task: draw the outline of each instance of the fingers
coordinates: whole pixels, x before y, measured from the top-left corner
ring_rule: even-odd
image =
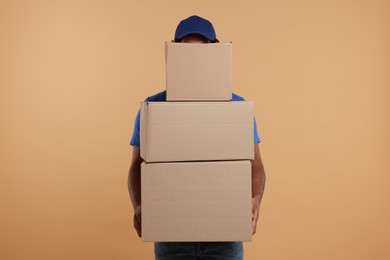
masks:
[[[258,219],[259,214],[259,210],[257,209],[253,211],[252,218],[252,234],[253,236],[256,232]]]
[[[138,235],[140,238],[142,235],[141,224],[139,219],[138,219],[136,215],[134,215],[134,228],[135,228]]]
[[[254,235],[256,233],[257,223],[254,219],[252,222],[252,235]]]

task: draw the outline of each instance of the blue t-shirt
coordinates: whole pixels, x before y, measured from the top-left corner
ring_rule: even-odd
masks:
[[[140,145],[140,111],[138,111],[137,116],[135,121],[133,134],[130,143],[130,145],[139,147]],[[159,93],[149,97],[144,100],[147,102],[161,102],[166,101],[166,91],[163,91]],[[256,119],[254,117],[254,143],[259,143],[260,139],[258,135],[256,123]],[[232,101],[244,101],[245,99],[233,93],[232,96]]]

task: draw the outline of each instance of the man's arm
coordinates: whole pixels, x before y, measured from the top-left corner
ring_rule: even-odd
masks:
[[[257,221],[258,221],[260,205],[265,185],[266,177],[261,157],[258,143],[254,143],[254,160],[251,160],[252,166],[252,234],[256,234]]]
[[[128,188],[131,200],[133,205],[134,211],[134,227],[136,230],[139,237],[141,237],[141,183],[140,178],[141,168],[141,164],[143,160],[140,156],[140,147],[133,146],[133,150],[132,161],[130,167],[128,178]]]

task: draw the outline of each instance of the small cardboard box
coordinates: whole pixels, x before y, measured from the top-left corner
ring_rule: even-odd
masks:
[[[143,241],[251,241],[252,233],[251,221],[252,217],[251,204],[251,161],[240,161],[198,162],[160,163],[141,163],[141,173],[142,237]]]
[[[166,79],[167,101],[229,101],[232,97],[232,44],[230,43],[213,43],[209,44],[193,43],[166,43]]]
[[[229,160],[241,160],[254,159],[253,106],[253,102],[247,101],[238,101],[236,102],[141,102],[140,146],[141,157],[147,162],[192,161]]]

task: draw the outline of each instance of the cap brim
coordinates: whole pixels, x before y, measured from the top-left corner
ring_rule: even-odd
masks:
[[[201,31],[197,31],[195,30],[193,31],[187,31],[183,34],[182,35],[178,35],[178,36],[179,37],[174,40],[179,40],[189,35],[193,34],[197,34],[202,36],[211,41],[216,40],[214,39],[208,35],[207,34],[207,33]]]

